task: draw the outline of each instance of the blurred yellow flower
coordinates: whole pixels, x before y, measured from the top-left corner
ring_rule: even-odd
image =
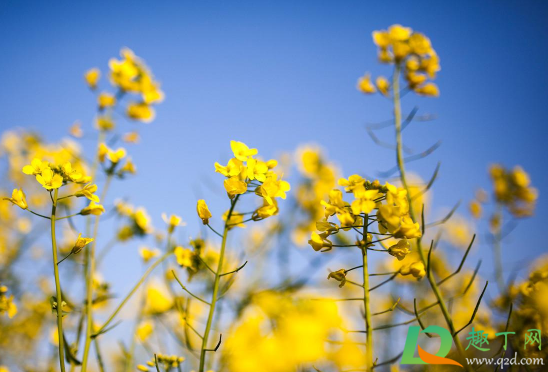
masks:
[[[80,214],[83,215],[90,215],[90,214],[98,216],[105,212],[103,205],[95,203],[94,201],[91,201],[89,205],[81,210]]]
[[[385,96],[389,96],[390,83],[389,82],[385,77],[381,76],[378,76],[376,80],[376,85],[379,92]]]
[[[183,267],[192,268],[193,266],[193,261],[192,259],[194,254],[193,253],[191,249],[186,248],[179,246],[177,246],[174,251],[175,256],[178,264]]]
[[[371,94],[376,92],[376,88],[375,87],[371,81],[370,75],[371,74],[367,73],[362,77],[360,77],[357,83],[357,89],[363,93],[367,94]]]
[[[152,258],[157,257],[160,253],[161,252],[157,249],[149,249],[146,247],[141,247],[139,251],[139,253],[144,263],[148,263]]]
[[[92,68],[86,72],[84,76],[85,80],[89,87],[93,90],[97,88],[97,84],[100,77],[100,72],[98,68]]]
[[[116,103],[116,97],[109,93],[103,92],[99,94],[98,99],[98,105],[100,109],[104,109],[105,108],[114,106]]]
[[[127,110],[127,114],[129,118],[147,123],[151,122],[155,118],[155,113],[153,108],[147,104],[143,102],[138,103],[134,102],[128,104]]]
[[[173,214],[168,217],[165,213],[162,213],[162,218],[164,222],[168,225],[168,233],[171,234],[177,226],[185,226],[186,224],[187,223],[183,222],[181,217]]]

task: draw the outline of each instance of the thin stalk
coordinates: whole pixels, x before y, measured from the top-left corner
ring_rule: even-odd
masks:
[[[502,208],[499,202],[497,205],[495,215],[498,220],[498,224],[495,228],[493,235],[493,249],[495,268],[495,275],[498,288],[500,293],[503,294],[505,293],[505,289],[503,272],[502,257],[502,253],[501,242],[502,238],[501,235],[502,213]]]
[[[86,331],[84,349],[84,354],[82,364],[82,372],[86,372],[93,332],[93,274],[94,276],[96,262],[95,257],[95,253],[97,242],[97,238],[99,227],[100,215],[95,217],[94,226],[93,241],[87,255],[88,265],[88,269],[86,273]],[[112,178],[112,174],[108,174],[100,199],[104,201]]]
[[[104,332],[109,324],[112,322],[115,317],[127,302],[142,284],[153,270],[162,262],[174,252],[170,251],[167,252],[149,267],[145,272],[141,278],[129,293],[122,301],[112,314],[108,318],[106,322],[103,325],[96,333],[91,335],[92,338],[96,337]]]
[[[129,354],[127,357],[125,365],[125,372],[131,372],[134,367],[133,365],[136,346],[137,340],[137,331],[140,323],[143,317],[143,311],[146,301],[146,292],[142,290],[141,297],[139,303],[138,313],[136,318],[131,337],[131,341],[130,345]]]
[[[51,238],[52,242],[53,264],[55,280],[57,304],[56,310],[57,316],[59,359],[61,372],[65,372],[63,326],[62,294],[59,276],[58,263],[58,258],[56,240],[55,224],[56,220],[56,213],[57,205],[58,189],[55,189],[53,199],[51,218]]]
[[[414,223],[417,221],[414,212],[409,186],[407,182],[405,170],[405,165],[403,157],[403,148],[401,119],[401,104],[399,83],[401,70],[401,66],[398,62],[395,67],[393,78],[393,94],[394,116],[394,120],[396,135],[396,144],[397,166],[400,172],[400,178],[404,188],[407,190],[407,196],[409,207],[409,214]],[[455,332],[453,321],[431,270],[427,272],[427,278],[430,284],[432,290],[437,300],[448,327],[454,339],[458,352],[463,360],[466,356],[463,346]],[[427,266],[427,260],[422,249],[421,238],[417,238],[417,244],[418,250],[421,260],[425,267]],[[465,363],[465,370],[472,372],[471,367]]]
[[[371,315],[370,302],[369,283],[368,260],[368,251],[367,247],[363,247],[362,251],[363,269],[363,289],[364,295],[363,300],[364,304],[366,335],[366,370],[370,370],[373,366],[373,333],[371,330]],[[367,245],[368,225],[368,216],[366,213],[364,221],[363,233],[363,237]]]
[[[231,228],[229,223],[236,204],[239,198],[239,194],[231,203],[231,206],[226,219],[222,237],[222,241],[218,265],[215,273],[215,277],[212,298],[210,304],[210,308],[205,331],[203,337],[200,358],[199,372],[204,372],[205,366],[208,338],[210,333],[216,305],[218,297],[219,287],[220,280],[223,268],[223,264],[226,246],[228,232]]]

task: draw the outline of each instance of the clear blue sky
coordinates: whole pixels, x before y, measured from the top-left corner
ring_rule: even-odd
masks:
[[[213,174],[213,162],[228,160],[230,139],[242,140],[272,158],[280,150],[292,150],[302,143],[317,143],[327,148],[330,158],[341,165],[345,174],[360,173],[370,174],[393,167],[393,154],[374,145],[365,132],[363,123],[390,118],[390,104],[380,97],[365,97],[355,90],[356,79],[368,70],[376,74],[389,74],[389,68],[378,64],[370,32],[398,22],[429,35],[440,57],[442,69],[437,80],[442,95],[439,99],[408,98],[404,104],[406,111],[418,104],[422,113],[437,113],[438,120],[409,127],[405,133],[406,143],[419,151],[439,139],[444,143],[432,157],[409,166],[428,178],[440,158],[443,166],[433,195],[437,206],[452,206],[458,199],[469,200],[477,186],[487,187],[487,165],[498,161],[510,166],[521,164],[529,173],[540,194],[536,218],[523,222],[505,247],[508,261],[546,252],[545,238],[538,233],[544,230],[548,213],[545,195],[547,188],[545,144],[547,136],[545,117],[547,89],[548,2],[526,0],[522,1],[415,1],[411,2],[319,1],[82,2],[2,2],[0,6],[0,54],[0,129],[33,126],[53,141],[65,134],[69,125],[79,118],[88,129],[94,114],[94,99],[83,83],[82,73],[90,67],[105,69],[109,58],[118,54],[120,47],[129,46],[150,65],[167,96],[157,110],[157,121],[141,128],[142,144],[129,150],[138,167],[139,176],[114,188],[112,194],[130,196],[132,201],[147,206],[157,226],[161,226],[160,212],[177,213],[190,222],[188,235],[196,231],[195,202],[205,176],[221,184],[221,178]]]

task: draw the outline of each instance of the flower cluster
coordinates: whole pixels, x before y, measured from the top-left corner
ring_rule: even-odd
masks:
[[[255,221],[261,220],[277,214],[278,208],[276,198],[286,199],[286,192],[290,190],[290,186],[288,182],[283,180],[281,175],[277,174],[273,169],[278,165],[276,160],[263,161],[252,157],[258,154],[257,149],[250,148],[242,142],[231,141],[231,146],[234,156],[225,166],[215,162],[215,171],[225,176],[224,186],[228,196],[232,200],[246,193],[254,193],[262,198],[262,206],[256,209],[253,213],[251,218]],[[202,221],[208,220],[211,216],[204,201],[198,201],[198,213]],[[243,215],[237,212],[232,212],[230,219],[231,225],[238,226],[243,222]]]
[[[8,289],[5,285],[0,285],[0,315],[4,314],[6,313],[10,319],[11,318],[17,314],[17,307],[13,301],[13,295],[7,296]]]
[[[421,33],[414,31],[410,28],[395,24],[387,30],[375,31],[372,33],[374,43],[379,47],[379,61],[382,63],[395,64],[398,72],[401,71],[406,81],[408,89],[420,95],[427,96],[438,96],[439,92],[438,87],[433,83],[428,81],[428,79],[434,79],[437,73],[440,69],[439,58],[432,46],[428,37]],[[379,76],[376,80],[374,85],[368,73],[359,79],[357,87],[362,92],[368,94],[375,93],[377,90],[385,96],[389,96],[391,87],[389,82],[385,77]]]
[[[140,99],[128,102],[126,109],[126,115],[130,119],[147,123],[151,122],[155,116],[153,105],[159,103],[163,100],[164,95],[160,88],[160,84],[156,81],[146,64],[128,48],[123,48],[120,53],[121,59],[119,60],[114,58],[109,61],[110,72],[109,73],[110,82],[115,89],[117,89],[117,93],[113,94],[106,92],[99,93],[97,98],[100,114],[97,119],[97,126],[103,130],[110,130],[114,128],[115,124],[111,114],[105,110],[114,107],[125,94],[132,94]],[[85,79],[88,85],[93,91],[97,90],[100,77],[100,71],[96,67],[86,72]]]
[[[417,238],[422,236],[420,227],[418,223],[414,223],[409,215],[409,207],[406,190],[387,183],[381,185],[377,180],[370,182],[358,175],[352,175],[347,179],[341,178],[338,183],[345,188],[346,193],[353,195],[354,199],[351,203],[344,201],[342,191],[334,188],[329,194],[329,200],[321,202],[325,209],[324,220],[317,222],[316,226],[320,233],[313,233],[309,243],[316,251],[322,250],[324,251],[332,249],[333,243],[328,238],[332,235],[337,234],[341,229],[347,231],[351,229],[363,228],[365,224],[369,224],[364,219],[377,223],[379,235],[396,238],[401,240],[389,248],[387,252],[401,260],[409,251],[409,244],[406,240]],[[372,235],[368,232],[367,241],[359,241],[357,245],[363,248],[368,247],[372,244]],[[335,215],[340,223],[329,222],[329,218]],[[375,210],[375,217],[369,216]]]
[[[530,180],[529,176],[521,167],[517,166],[510,170],[506,169],[501,165],[497,164],[490,167],[490,174],[493,184],[494,194],[496,201],[506,206],[510,212],[515,217],[522,217],[531,216],[534,211],[538,193],[536,189],[530,185]]]
[[[172,356],[160,354],[156,354],[156,360],[153,358],[146,363],[146,365],[138,365],[137,368],[140,371],[146,372],[150,370],[149,367],[155,368],[157,362],[158,366],[162,366],[164,371],[169,371],[173,369],[180,369],[180,364],[184,362],[185,358],[181,356],[172,355]]]

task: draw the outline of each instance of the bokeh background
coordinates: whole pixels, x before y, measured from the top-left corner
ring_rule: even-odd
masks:
[[[238,140],[257,148],[267,158],[294,151],[300,144],[314,143],[324,147],[330,159],[340,166],[345,176],[355,173],[373,176],[394,166],[394,153],[376,146],[366,133],[365,124],[390,119],[390,102],[379,95],[365,97],[355,89],[356,79],[368,70],[373,76],[390,74],[388,67],[378,64],[370,32],[399,23],[429,35],[443,67],[436,80],[442,95],[436,99],[407,96],[403,103],[405,113],[418,105],[421,114],[436,114],[436,121],[412,124],[404,133],[406,144],[420,152],[439,139],[443,144],[433,155],[409,167],[428,180],[439,159],[443,165],[433,193],[432,219],[441,215],[459,200],[464,201],[458,211],[467,216],[466,206],[477,187],[489,188],[488,165],[498,161],[507,166],[522,165],[540,192],[535,217],[522,222],[505,242],[504,260],[510,270],[547,252],[543,233],[548,215],[545,141],[548,133],[545,121],[547,88],[548,2],[528,0],[524,1],[396,2],[257,1],[143,2],[0,2],[0,18],[0,132],[17,127],[33,128],[53,142],[67,135],[69,126],[78,119],[90,133],[95,111],[95,98],[83,82],[83,73],[92,66],[106,70],[108,60],[126,45],[147,61],[166,95],[152,124],[140,126],[141,144],[128,149],[138,168],[138,176],[114,185],[110,195],[126,196],[133,203],[146,206],[156,226],[162,226],[161,212],[180,214],[189,225],[179,233],[186,237],[200,230],[195,210],[196,199],[206,197],[210,205],[225,202],[220,179],[213,173],[215,160],[225,164],[230,155],[229,139]],[[117,293],[126,293],[140,275],[136,245],[118,247],[110,255],[103,274],[114,283]],[[472,252],[473,261],[483,256],[482,276],[492,278],[491,251],[482,236]],[[383,138],[391,141],[393,133],[388,129]],[[219,206],[211,209],[217,216],[223,211]],[[216,184],[220,189],[210,189],[207,184]],[[303,263],[293,262],[293,270]]]

